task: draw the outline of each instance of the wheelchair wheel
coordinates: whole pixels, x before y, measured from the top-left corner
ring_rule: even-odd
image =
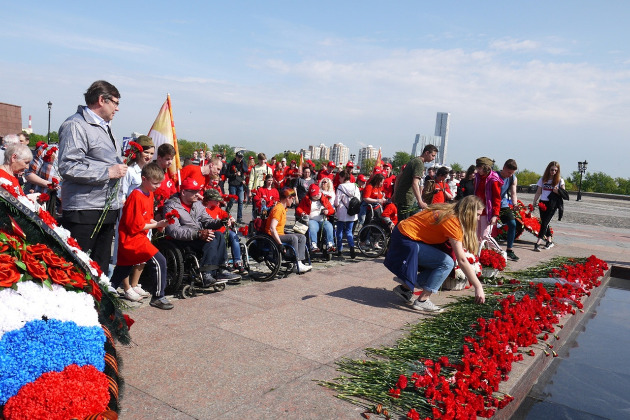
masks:
[[[219,292],[225,290],[226,286],[226,283],[220,283],[213,285],[213,289],[215,292]]]
[[[194,297],[196,294],[192,285],[188,284],[184,285],[181,291],[180,296],[184,299],[192,297]]]
[[[176,294],[180,288],[182,284],[184,268],[182,252],[172,243],[167,240],[164,240],[159,243],[157,247],[166,260],[167,272],[166,285],[165,294]]]
[[[243,257],[247,262],[249,274],[254,280],[261,281],[268,281],[274,279],[280,268],[282,260],[280,249],[272,238],[265,235],[255,235],[247,241],[246,247],[247,251],[247,258]]]
[[[384,230],[380,227],[374,224],[370,224],[362,227],[358,235],[359,240],[358,243],[358,248],[363,255],[369,258],[375,258],[384,254],[387,248],[388,242],[388,238]]]

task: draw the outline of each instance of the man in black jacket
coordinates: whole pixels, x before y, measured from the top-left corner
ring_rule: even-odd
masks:
[[[243,224],[242,214],[243,210],[244,191],[245,183],[245,177],[248,169],[244,160],[243,159],[243,152],[237,152],[235,158],[227,165],[227,174],[230,196],[238,196],[237,223]],[[234,198],[230,197],[226,210],[229,214],[234,202]]]

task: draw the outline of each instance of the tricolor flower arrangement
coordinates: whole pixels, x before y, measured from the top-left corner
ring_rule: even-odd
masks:
[[[128,321],[120,314],[118,299],[107,291],[109,281],[66,230],[57,225],[54,219],[47,211],[25,204],[0,190],[0,409],[0,419],[58,419],[81,418],[100,413],[110,419],[117,417],[119,385],[118,364],[113,336],[128,343]]]
[[[461,290],[465,288],[469,288],[470,284],[463,271],[457,263],[453,270],[442,286],[443,289],[448,290]],[[480,277],[482,273],[482,268],[477,255],[471,253],[464,249],[465,255],[467,260],[472,267],[477,277]]]
[[[368,419],[373,412],[390,418],[393,413],[405,415],[407,419],[471,419],[490,417],[513,400],[512,396],[500,392],[500,384],[508,379],[514,362],[542,353],[546,356],[557,356],[550,341],[560,338],[563,317],[573,315],[583,307],[582,299],[589,295],[591,289],[601,284],[600,278],[608,267],[605,262],[592,256],[587,259],[575,259],[563,258],[564,262],[559,267],[546,271],[550,277],[561,276],[555,284],[513,279],[498,287],[487,286],[486,305],[475,304],[472,297],[460,298],[445,312],[411,327],[407,336],[399,340],[393,348],[367,349],[369,358],[360,360],[345,360],[339,363],[339,369],[349,375],[323,384],[338,391],[338,397],[365,407],[364,417]],[[541,269],[537,268],[530,272],[539,277]],[[529,277],[529,270],[522,277]]]

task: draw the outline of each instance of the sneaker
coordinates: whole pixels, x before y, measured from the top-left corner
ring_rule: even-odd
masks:
[[[409,290],[404,289],[400,284],[393,289],[393,292],[404,300],[406,304],[412,305],[414,301],[413,296],[413,292]]]
[[[315,242],[312,242],[311,247],[311,251],[309,252],[313,253],[320,252],[320,250]]]
[[[546,249],[550,249],[556,245],[551,241],[547,241],[545,247]]]
[[[205,289],[211,286],[217,282],[217,281],[212,275],[210,272],[206,272],[202,273],[202,275],[203,280],[202,285]]]
[[[351,259],[355,259],[356,257],[356,252],[354,247],[350,247],[350,257]]]
[[[228,272],[230,271],[224,270],[220,270],[217,274],[217,279],[220,280],[226,280],[229,282],[237,282],[241,280],[241,276],[238,274]]]
[[[246,271],[242,263],[235,263],[232,272],[238,274],[238,275],[242,275],[246,274]]]
[[[541,252],[541,250],[539,244],[535,244],[534,249],[535,252]]]
[[[444,310],[440,307],[434,304],[428,298],[424,301],[420,301],[418,298],[413,304],[413,308],[420,311],[431,313],[439,313],[443,311]]]
[[[296,273],[305,273],[311,270],[313,266],[305,264],[300,261],[298,261],[298,263],[294,265],[293,271]]]
[[[173,309],[174,306],[170,302],[166,297],[161,297],[163,298],[152,298],[149,305],[160,309],[167,310]]]
[[[514,250],[508,250],[507,252],[507,256],[510,260],[514,261],[518,261],[519,259],[513,251]]]
[[[124,297],[128,300],[135,302],[137,302],[143,299],[143,297],[136,292],[133,288],[131,288],[124,292]]]
[[[143,289],[141,289],[143,288],[139,285],[131,288],[138,294],[144,298],[152,296],[150,295],[152,294],[148,292]]]

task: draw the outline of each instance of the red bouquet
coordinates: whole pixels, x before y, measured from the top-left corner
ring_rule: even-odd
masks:
[[[54,158],[54,154],[57,152],[58,148],[56,147],[51,147],[51,148],[47,150],[47,151],[43,157],[43,161],[49,163],[51,163],[52,162]]]
[[[545,211],[547,210],[547,206],[542,202],[540,202],[539,201],[538,206],[541,211]]]
[[[169,224],[173,224],[175,223],[175,219],[181,217],[176,209],[172,209],[171,211],[165,214],[165,219],[169,221],[168,222]]]
[[[482,249],[479,260],[483,267],[487,267],[500,270],[498,271],[503,271],[506,266],[506,262],[502,255],[495,251],[490,249]]]
[[[143,152],[143,148],[140,144],[136,142],[130,141],[129,144],[129,148],[124,152],[124,156],[127,158],[126,163],[128,163],[134,161],[138,155],[138,154]]]

